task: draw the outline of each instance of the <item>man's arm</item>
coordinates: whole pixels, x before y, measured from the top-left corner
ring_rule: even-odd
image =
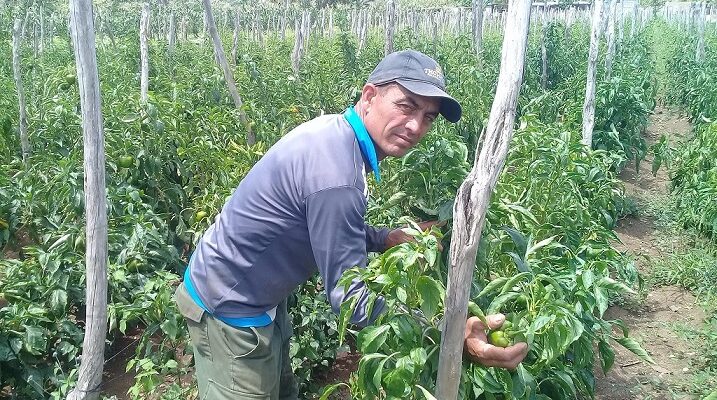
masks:
[[[364,224],[364,228],[366,233],[366,246],[367,252],[382,252],[387,249],[387,238],[391,230],[388,228],[379,228]]]
[[[305,200],[307,226],[315,260],[325,286],[328,298],[334,312],[339,313],[342,302],[351,297],[357,296],[358,304],[355,312],[350,321],[363,327],[374,320],[383,309],[384,299],[380,297],[376,302],[370,316],[368,316],[369,291],[362,282],[353,282],[346,292],[343,287],[337,287],[337,283],[343,272],[355,266],[365,267],[367,262],[368,235],[364,221],[366,206],[363,193],[353,186],[344,186],[322,190],[310,195]],[[371,232],[378,237],[384,233]]]

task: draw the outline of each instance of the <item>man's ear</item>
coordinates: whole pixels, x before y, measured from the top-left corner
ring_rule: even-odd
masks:
[[[362,108],[365,112],[368,111],[371,104],[378,94],[378,88],[372,84],[368,83],[364,85],[362,90],[360,99]]]

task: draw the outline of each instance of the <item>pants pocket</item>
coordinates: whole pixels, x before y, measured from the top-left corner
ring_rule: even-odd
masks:
[[[252,394],[240,392],[226,387],[211,379],[210,378],[205,392],[200,395],[200,400],[269,400],[273,400],[270,394]]]
[[[274,323],[264,327],[234,328],[219,321],[213,320],[220,328],[216,330],[219,335],[216,339],[222,341],[229,363],[230,382],[229,387],[233,390],[251,396],[269,396],[267,398],[277,398],[281,371],[281,340],[278,336],[279,332],[275,327]],[[261,397],[246,397],[250,398],[263,398]]]

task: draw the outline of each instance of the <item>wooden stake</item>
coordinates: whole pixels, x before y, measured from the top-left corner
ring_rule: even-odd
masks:
[[[483,32],[484,4],[484,0],[473,0],[472,3],[473,18],[472,21],[472,30],[474,46],[475,53],[480,61],[480,55],[482,50]]]
[[[513,132],[518,96],[522,82],[532,2],[523,0],[510,0],[508,8],[508,14],[503,43],[500,72],[495,96],[485,134],[481,138],[476,153],[474,165],[458,192],[453,210],[454,224],[450,250],[450,267],[448,273],[448,285],[445,303],[444,327],[439,358],[436,398],[443,400],[457,400],[462,368],[464,333],[469,292],[472,283],[477,251],[492,193],[504,164]]]
[[[548,15],[547,8],[548,4],[547,0],[543,3],[543,7],[541,21],[541,54],[542,58],[541,79],[541,86],[543,90],[547,90],[548,76],[547,51],[546,43],[547,39],[548,23]]]
[[[595,92],[597,68],[598,49],[600,40],[603,11],[603,0],[595,0],[593,4],[591,35],[587,73],[587,78],[586,93],[583,110],[583,119],[582,142],[587,148],[592,148],[592,136],[594,125],[595,103]]]
[[[698,20],[697,33],[698,38],[696,50],[696,61],[701,64],[705,58],[705,36],[706,14],[706,4],[703,0],[700,5],[700,11]]]
[[[92,16],[92,0],[70,0],[70,6],[72,39],[74,49],[81,110],[84,150],[84,175],[86,234],[86,303],[85,332],[77,383],[75,387],[67,396],[67,400],[95,400],[99,398],[104,362],[104,355],[107,326],[107,218],[103,121],[101,110],[101,99],[96,54],[95,33]]]
[[[12,57],[13,71],[16,89],[18,95],[19,109],[19,132],[20,136],[22,157],[23,163],[27,165],[28,159],[31,152],[27,129],[27,115],[25,94],[22,79],[21,64],[21,60],[20,56],[22,40],[22,19],[15,19],[12,34]]]
[[[611,78],[613,60],[615,53],[615,27],[617,7],[617,1],[615,0],[610,3],[609,13],[607,17],[608,21],[607,34],[608,47],[607,48],[607,53],[605,61],[605,71],[606,79]]]
[[[395,0],[388,0],[386,4],[385,36],[385,40],[384,55],[388,55],[394,51],[394,35],[395,27],[396,11],[396,7]]]
[[[253,131],[247,120],[246,115],[242,108],[243,103],[237,89],[233,74],[227,61],[212,13],[211,4],[210,0],[203,0],[205,20],[207,22],[209,33],[213,42],[215,57],[222,71],[231,96],[233,100],[241,122],[243,126],[247,128],[247,144],[251,146],[255,143],[256,139]]]
[[[238,58],[238,47],[240,31],[240,13],[237,8],[235,15],[234,27],[233,34],[233,41],[231,54],[232,58],[232,64],[235,66]]]
[[[140,54],[141,58],[140,62],[141,66],[140,83],[140,100],[142,105],[146,105],[148,100],[148,78],[149,61],[148,48],[148,35],[150,20],[150,8],[149,1],[145,1],[142,7],[140,25]]]

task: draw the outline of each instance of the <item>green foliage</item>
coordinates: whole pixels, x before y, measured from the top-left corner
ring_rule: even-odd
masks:
[[[466,363],[460,388],[462,398],[475,399],[512,393],[515,399],[545,396],[549,398],[572,398],[593,394],[595,345],[605,371],[611,367],[614,357],[611,342],[616,342],[649,362],[651,357],[622,329],[616,336],[611,325],[624,326],[601,319],[611,297],[633,292],[628,286],[612,278],[616,276],[635,286],[640,283],[633,264],[610,246],[614,236],[611,229],[617,217],[616,202],[622,190],[610,169],[616,157],[602,151],[587,152],[576,137],[554,125],[543,124],[527,115],[512,143],[508,161],[493,198],[476,262],[476,278],[470,298],[487,313],[503,312],[530,348],[530,354],[515,372]],[[445,259],[436,254],[436,237],[413,226],[407,230],[417,241],[396,247],[374,258],[366,269],[352,269],[341,278],[344,285],[361,278],[371,290],[374,302],[380,296],[386,300],[385,312],[376,323],[358,333],[357,344],[362,355],[356,382],[351,389],[354,398],[417,398],[421,387],[430,391],[435,388],[446,277]],[[422,179],[408,181],[402,185],[418,184],[417,192],[446,171],[448,183],[455,168],[463,168],[464,159],[436,151],[429,141],[429,145],[416,148],[413,158],[430,160],[425,165],[444,165],[439,169],[422,169]],[[344,326],[351,312],[341,313],[340,326]],[[350,310],[356,304],[348,301],[343,307]]]
[[[171,296],[196,241],[218,213],[230,193],[267,149],[294,126],[322,114],[340,112],[355,99],[365,79],[383,54],[383,36],[373,31],[359,57],[355,38],[344,31],[331,39],[312,34],[300,71],[295,75],[289,64],[293,38],[267,34],[263,48],[241,33],[233,69],[249,123],[241,123],[206,41],[180,41],[172,58],[166,56],[163,43],[150,42],[150,104],[139,106],[137,3],[109,2],[116,38],[98,44],[105,135],[109,244],[109,287],[108,348],[124,333],[142,331],[135,357],[126,368],[137,376],[131,397],[185,398],[193,391],[173,378],[186,372],[187,332]],[[538,35],[531,37],[524,89],[519,100],[520,128],[516,133],[507,166],[494,196],[480,248],[472,297],[485,310],[508,312],[531,345],[530,359],[515,372],[467,366],[461,390],[470,396],[507,390],[519,398],[534,392],[564,398],[592,392],[593,343],[606,369],[612,364],[611,337],[638,353],[640,348],[625,334],[613,335],[610,324],[600,318],[611,296],[628,291],[617,279],[634,286],[640,282],[631,264],[610,247],[611,228],[625,206],[613,170],[628,158],[640,159],[644,145],[638,140],[653,95],[647,49],[641,39],[625,44],[611,81],[599,83],[595,151],[587,151],[577,142],[584,88],[585,56],[576,55],[573,49],[586,47],[588,26],[576,23],[567,33],[561,24],[551,24],[549,31],[549,90],[539,88],[540,63]],[[0,303],[0,387],[12,386],[12,395],[21,398],[63,398],[76,378],[84,312],[84,201],[78,85],[67,76],[74,73],[73,53],[66,39],[56,37],[40,58],[33,59],[25,48],[23,65],[33,154],[27,167],[20,162],[16,104],[7,39],[0,46],[0,128],[0,245],[19,250],[19,259],[0,262]],[[464,104],[464,119],[454,126],[439,121],[422,143],[401,160],[387,160],[382,163],[383,183],[372,185],[368,220],[377,225],[395,225],[404,214],[417,218],[451,220],[452,200],[470,165],[487,120],[496,85],[502,36],[486,34],[483,53],[477,61],[468,37],[447,35],[434,43],[409,31],[398,32],[396,48],[412,47],[435,56],[444,67],[450,91]],[[439,241],[448,249],[450,232],[440,239],[412,227],[418,240],[373,258],[368,269],[353,271],[393,305],[378,325],[362,331],[356,343],[366,356],[350,385],[357,397],[388,394],[394,397],[428,397],[426,390],[433,390],[445,286],[445,255],[437,252]],[[330,366],[347,323],[330,312],[321,283],[313,279],[297,291],[291,312],[295,330],[291,361],[305,397],[312,397],[316,369]],[[259,141],[251,147],[244,144],[250,127]],[[346,15],[336,11],[336,26],[348,28]],[[189,31],[201,32],[201,23],[190,21]]]

